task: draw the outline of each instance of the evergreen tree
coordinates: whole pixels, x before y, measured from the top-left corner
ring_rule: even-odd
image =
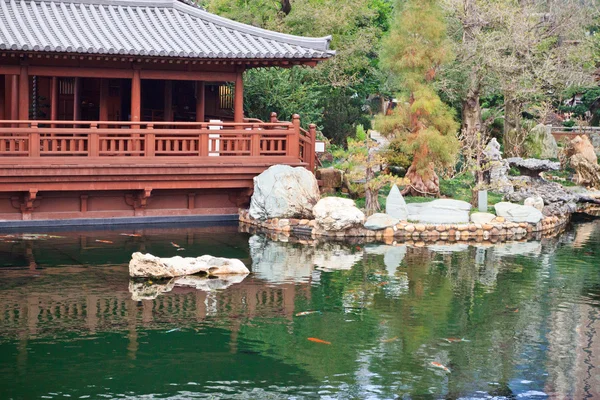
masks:
[[[434,167],[448,168],[453,167],[459,147],[456,135],[458,124],[450,107],[441,101],[433,87],[433,83],[438,67],[452,58],[450,47],[446,34],[446,27],[443,13],[436,0],[404,0],[397,3],[398,14],[390,30],[390,35],[384,40],[382,52],[382,63],[398,81],[403,90],[399,98],[398,106],[390,116],[378,118],[377,125],[379,130],[394,141],[400,141],[401,145],[393,148],[401,148],[413,154],[412,164],[406,173],[410,183],[404,190],[403,194],[422,195],[439,195],[439,181]]]

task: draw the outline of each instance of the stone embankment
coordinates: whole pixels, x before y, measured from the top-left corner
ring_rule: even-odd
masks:
[[[426,224],[401,221],[390,227],[378,230],[367,229],[363,226],[357,226],[341,231],[330,231],[320,228],[315,219],[276,219],[258,220],[251,218],[247,210],[240,210],[239,219],[242,224],[253,226],[263,231],[283,234],[285,236],[301,236],[313,238],[362,238],[389,243],[396,241],[421,241],[425,242],[446,241],[452,242],[465,241],[474,241],[478,242],[489,241],[493,242],[513,240],[520,240],[540,234],[560,232],[569,221],[570,215],[545,217],[537,223],[519,222],[521,223],[511,222],[502,217],[496,217],[488,223],[448,224]]]

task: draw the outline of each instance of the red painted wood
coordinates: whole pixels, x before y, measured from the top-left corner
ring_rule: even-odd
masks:
[[[19,84],[18,119],[25,120],[29,119],[29,74],[27,65],[22,65],[20,69],[20,74],[18,80]]]
[[[236,73],[235,79],[234,110],[234,122],[243,122],[244,118],[243,101],[243,70],[241,70]]]
[[[4,75],[0,75],[0,119],[4,119],[6,118],[5,111],[5,102],[6,90],[5,88],[6,84],[6,80]]]
[[[205,97],[205,82],[201,81],[196,82],[197,87],[196,88],[196,122],[204,122],[205,118],[205,110],[206,106]]]

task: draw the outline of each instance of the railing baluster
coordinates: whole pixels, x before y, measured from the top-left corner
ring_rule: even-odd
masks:
[[[293,158],[299,159],[300,131],[300,118],[298,114],[294,114],[292,120],[292,128],[289,135],[287,137],[288,142],[287,149],[287,155]]]
[[[209,138],[209,132],[207,124],[206,126],[202,124],[200,125],[199,142],[199,156],[208,156]]]
[[[29,157],[40,157],[40,139],[38,127],[38,122],[34,122],[30,125],[33,129],[32,133],[28,137],[29,141],[28,145],[29,149]]]
[[[93,122],[90,126],[91,130],[88,139],[88,155],[91,157],[99,157],[100,145],[99,140],[99,136],[97,130],[98,124]]]
[[[155,148],[156,144],[155,142],[154,125],[154,124],[149,123],[147,127],[148,132],[146,133],[145,150],[145,157],[154,157],[155,155]]]

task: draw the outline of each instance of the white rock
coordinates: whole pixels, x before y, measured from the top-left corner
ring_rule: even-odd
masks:
[[[496,214],[501,217],[503,217],[507,220],[511,222],[519,222],[538,223],[543,217],[541,211],[531,206],[520,205],[508,202],[500,202],[495,205]]]
[[[368,217],[364,225],[365,228],[371,230],[380,230],[396,225],[399,221],[399,219],[393,217],[387,214],[383,213],[376,213]]]
[[[364,213],[357,208],[353,200],[334,197],[327,197],[318,201],[313,210],[314,219],[319,227],[327,231],[340,231],[363,224],[365,217]]]
[[[491,222],[496,216],[494,214],[488,213],[478,212],[476,212],[471,214],[470,218],[472,223],[479,224],[487,224]]]
[[[544,207],[544,201],[542,197],[538,196],[534,196],[532,197],[526,198],[524,201],[524,205],[527,206],[531,206],[539,210],[540,211],[542,211]]]
[[[274,165],[254,178],[254,192],[252,196],[249,212],[252,218],[262,220],[273,218],[312,218],[312,208],[318,202],[320,195],[317,181],[314,175],[303,167],[294,168],[286,165]]]
[[[239,274],[247,274],[251,271],[239,260],[235,259],[218,258],[209,255],[205,255],[197,258],[189,257],[184,258],[179,256],[168,258],[162,258],[147,254],[136,252],[132,256],[129,266],[129,273],[131,277],[144,278],[170,278],[196,274],[202,272],[212,276],[220,275]]]
[[[391,216],[400,220],[407,220],[408,216],[408,212],[407,205],[403,197],[400,192],[399,188],[394,184],[391,189],[387,197],[386,202],[386,214]]]
[[[439,199],[425,203],[408,204],[409,217],[409,221],[431,224],[446,224],[469,223],[469,212],[472,206],[468,203],[463,201],[450,199]]]

